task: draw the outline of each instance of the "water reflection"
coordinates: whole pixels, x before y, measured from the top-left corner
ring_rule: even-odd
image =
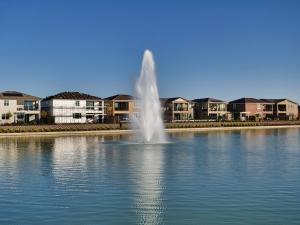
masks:
[[[136,178],[134,183],[133,190],[135,196],[134,202],[136,210],[138,217],[138,224],[153,225],[157,224],[161,224],[162,218],[164,211],[163,201],[164,177],[163,178],[164,170],[164,145],[149,145],[142,149],[140,149],[142,154],[139,154],[139,159],[137,159],[134,169],[132,166],[132,168]]]
[[[92,135],[88,136],[21,138],[0,138],[0,225],[4,220],[11,224],[21,224],[39,214],[40,222],[51,221],[47,224],[85,224],[124,224],[234,224],[246,217],[252,219],[251,224],[277,224],[276,221],[285,221],[286,217],[293,218],[287,224],[297,224],[300,214],[292,213],[299,209],[300,204],[299,200],[300,139],[300,129],[274,129],[270,130],[258,130],[226,131],[174,134],[170,136],[171,143],[166,145],[149,145],[129,144],[131,136],[102,136]],[[282,206],[285,210],[283,216]]]

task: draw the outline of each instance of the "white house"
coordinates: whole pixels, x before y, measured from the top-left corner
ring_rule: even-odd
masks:
[[[104,102],[101,98],[94,96],[82,93],[76,92],[63,92],[52,96],[47,97],[41,101],[42,113],[42,118],[48,122],[61,123],[92,123],[103,122],[104,118]]]
[[[0,124],[24,123],[35,123],[39,121],[40,117],[40,98],[19,92],[13,91],[7,91],[3,92],[0,92]]]

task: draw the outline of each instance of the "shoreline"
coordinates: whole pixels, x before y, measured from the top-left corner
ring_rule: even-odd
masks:
[[[96,135],[119,135],[134,134],[137,130],[123,130],[118,129],[114,130],[96,130],[74,131],[61,131],[39,132],[25,132],[15,133],[17,132],[9,133],[0,133],[0,138],[7,137],[32,137],[55,136],[61,136]],[[166,133],[170,133],[191,132],[202,132],[225,131],[246,130],[250,130],[273,129],[279,129],[296,128],[300,128],[300,125],[275,125],[271,126],[251,126],[229,127],[213,127],[191,128],[165,128]]]

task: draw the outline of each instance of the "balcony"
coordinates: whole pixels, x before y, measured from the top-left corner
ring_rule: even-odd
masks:
[[[278,105],[278,111],[282,112],[286,112],[286,107],[287,109],[286,105]]]
[[[180,112],[184,111],[188,111],[188,104],[186,103],[174,103],[174,107],[173,110],[176,111]]]
[[[88,111],[102,111],[103,110],[102,107],[96,106],[87,106],[86,109]]]
[[[129,109],[129,103],[127,102],[115,102],[114,105],[114,110],[117,111],[128,111]]]
[[[264,105],[263,108],[263,112],[266,113],[273,113],[273,106],[271,105]]]

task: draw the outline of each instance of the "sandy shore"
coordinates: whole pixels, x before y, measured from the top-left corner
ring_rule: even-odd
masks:
[[[11,133],[0,133],[0,137],[26,137],[47,136],[59,136],[82,135],[115,135],[128,134],[132,134],[136,132],[135,130],[98,130],[94,131],[93,130],[89,131],[72,131],[50,132],[33,132]],[[167,134],[168,133],[183,132],[201,132],[222,131],[245,130],[269,129],[300,128],[300,125],[284,125],[280,126],[252,126],[246,127],[248,126],[240,127],[219,127],[197,128],[178,128],[166,129]]]

